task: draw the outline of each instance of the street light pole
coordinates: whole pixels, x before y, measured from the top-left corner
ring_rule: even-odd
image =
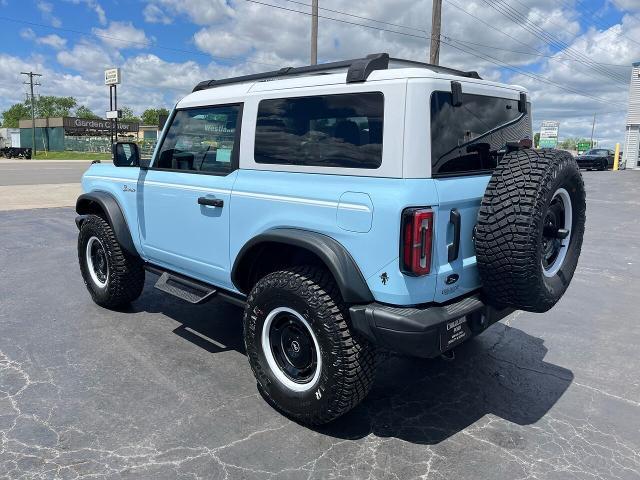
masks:
[[[316,65],[317,63],[318,34],[318,0],[312,0],[311,31],[311,65]]]
[[[592,127],[591,139],[590,144],[591,144],[591,148],[594,148],[593,141],[594,143],[594,135],[596,119],[596,113],[594,113],[594,115]]]
[[[441,18],[442,0],[433,0],[432,7],[432,25],[431,32],[430,55],[430,63],[434,65],[439,65],[440,42],[441,22]]]

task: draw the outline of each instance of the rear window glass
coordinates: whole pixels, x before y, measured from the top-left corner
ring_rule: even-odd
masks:
[[[512,142],[517,143],[523,140],[531,140],[530,104],[527,105],[527,114],[518,111],[518,100],[468,94],[462,94],[462,106],[452,107],[452,92],[434,92],[431,97],[431,149],[432,175],[439,175],[471,173],[493,170],[506,151],[507,144]]]
[[[382,160],[382,147],[384,104],[384,95],[379,92],[358,93],[263,100],[259,103],[254,154],[256,163],[312,166],[374,169],[380,167]]]

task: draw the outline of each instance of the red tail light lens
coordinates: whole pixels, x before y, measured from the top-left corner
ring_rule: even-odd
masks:
[[[410,208],[404,210],[402,215],[401,230],[401,242],[400,263],[401,271],[407,275],[418,276],[426,275],[430,272],[432,249],[433,227],[433,210],[422,208]]]

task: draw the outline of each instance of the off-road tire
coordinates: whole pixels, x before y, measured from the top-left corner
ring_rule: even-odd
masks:
[[[507,154],[496,168],[488,185],[479,210],[475,239],[476,258],[484,292],[488,302],[499,307],[509,307],[534,312],[545,312],[557,303],[568,287],[576,268],[582,244],[586,217],[586,207],[584,183],[575,159],[567,152],[552,150],[534,150],[528,149]],[[544,274],[542,264],[543,226],[552,198],[562,188],[568,192],[572,210],[571,233],[564,259],[558,272],[550,277]]]
[[[81,225],[78,237],[78,256],[81,273],[85,284],[94,302],[103,307],[111,309],[117,309],[125,306],[139,297],[144,287],[145,275],[141,259],[124,251],[117,240],[113,230],[107,221],[98,215],[89,215]],[[91,237],[96,237],[105,249],[109,274],[105,286],[101,287],[94,282],[89,271],[86,252],[88,242]]]
[[[271,273],[259,280],[249,295],[244,315],[244,338],[247,355],[261,392],[269,403],[297,421],[309,425],[320,425],[331,421],[347,412],[363,400],[368,393],[373,382],[375,361],[374,350],[368,342],[350,330],[347,311],[335,282],[329,273],[323,269],[309,266],[302,266]],[[275,309],[283,306],[299,312],[309,324],[318,341],[322,363],[318,380],[304,392],[292,391],[276,378],[266,359],[262,346],[261,337],[267,315]]]

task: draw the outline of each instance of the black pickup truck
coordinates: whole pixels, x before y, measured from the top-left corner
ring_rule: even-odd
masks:
[[[10,147],[5,147],[0,149],[0,154],[4,157],[9,158],[19,158],[32,159],[32,148]]]

